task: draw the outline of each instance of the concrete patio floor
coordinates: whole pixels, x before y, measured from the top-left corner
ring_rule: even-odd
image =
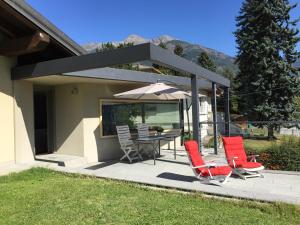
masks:
[[[252,178],[245,180],[239,178],[231,177],[228,182],[222,187],[212,185],[202,184],[196,179],[189,165],[184,151],[179,151],[175,161],[172,151],[162,150],[162,156],[156,161],[156,165],[153,165],[153,160],[151,159],[130,164],[124,162],[114,161],[94,163],[75,168],[62,167],[55,164],[44,162],[36,162],[33,166],[42,166],[65,172],[76,173],[97,176],[95,177],[114,179],[140,183],[155,186],[173,188],[188,191],[199,191],[208,194],[230,197],[250,199],[255,200],[273,202],[275,201],[296,204],[300,204],[300,173],[295,172],[267,171],[263,172],[264,178]],[[204,160],[214,160],[218,165],[226,164],[224,154],[220,153],[218,156],[211,154],[209,151]]]

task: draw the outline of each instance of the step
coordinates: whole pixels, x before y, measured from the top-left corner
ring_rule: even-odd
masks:
[[[36,155],[35,159],[38,161],[43,161],[47,162],[54,163],[58,164],[59,166],[68,167],[72,168],[79,167],[83,166],[87,164],[87,161],[85,157],[76,156],[70,155],[66,155],[54,153],[52,154],[50,154]]]

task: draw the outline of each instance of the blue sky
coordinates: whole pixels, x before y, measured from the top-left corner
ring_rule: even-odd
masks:
[[[29,4],[49,19],[53,23],[73,39],[80,44],[85,44],[89,42],[98,42],[119,41],[124,39],[131,34],[137,34],[146,38],[153,38],[165,34],[175,37],[179,39],[198,44],[218,50],[230,55],[234,56],[236,51],[235,44],[235,39],[233,33],[235,30],[235,17],[238,13],[243,0],[237,0],[153,0],[149,1],[135,0],[44,0],[26,0]],[[300,17],[300,0],[291,0],[299,3],[298,9],[294,10],[293,17]],[[300,51],[300,44],[298,48]]]

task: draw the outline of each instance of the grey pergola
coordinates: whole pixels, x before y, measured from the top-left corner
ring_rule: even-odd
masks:
[[[217,139],[217,122],[216,99],[216,89],[217,85],[224,89],[225,97],[225,130],[228,135],[229,133],[229,95],[230,81],[222,76],[205,69],[198,65],[174,54],[167,50],[161,48],[150,43],[146,43],[144,44],[102,52],[93,53],[89,54],[58,59],[42,62],[30,65],[18,66],[12,69],[12,80],[33,78],[81,71],[114,66],[119,65],[144,61],[150,61],[153,63],[158,64],[188,75],[191,79],[192,101],[193,127],[193,137],[199,144],[199,108],[198,85],[198,79],[204,79],[212,83],[212,99],[213,117],[215,148],[215,153],[217,153],[216,143]]]

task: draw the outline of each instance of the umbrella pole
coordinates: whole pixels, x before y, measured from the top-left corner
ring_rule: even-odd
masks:
[[[190,125],[189,112],[188,101],[189,100],[185,99],[186,111],[187,118],[188,128],[188,132],[190,136]]]

